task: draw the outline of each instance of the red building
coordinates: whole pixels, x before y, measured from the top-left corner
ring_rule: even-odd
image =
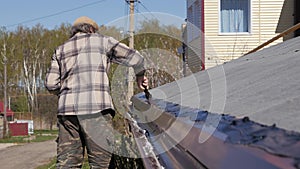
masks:
[[[14,117],[14,112],[11,110],[7,108],[6,109],[6,116],[8,121],[13,121]],[[3,117],[4,115],[4,107],[5,107],[3,102],[0,101],[0,113]]]

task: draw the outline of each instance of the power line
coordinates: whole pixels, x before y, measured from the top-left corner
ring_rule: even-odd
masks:
[[[142,7],[156,19],[158,20],[156,16],[154,15],[153,14],[145,5],[144,6],[140,0],[134,0],[137,2],[142,5]],[[140,13],[139,9],[137,5],[135,8],[135,11],[141,15],[148,21],[149,21],[151,20],[147,18],[149,17],[146,17],[141,11]],[[125,0],[125,2],[129,5],[131,4],[129,2],[131,1]]]
[[[149,20],[149,16],[147,16],[139,10],[139,5],[138,7],[139,3],[147,12],[148,13],[152,15],[152,17],[156,19],[156,20],[160,20],[143,4],[140,0],[133,0],[131,1],[138,2],[138,6],[137,4],[134,8],[136,9],[133,9],[147,21],[149,21],[147,22],[151,21],[151,17]],[[130,0],[125,0],[125,15],[127,16],[129,15],[128,11],[128,7],[130,4]],[[124,27],[127,27],[127,22],[126,20]]]
[[[64,13],[65,13],[77,10],[83,8],[97,4],[105,1],[107,0],[99,0],[101,1],[97,1],[87,4],[74,8],[62,11],[52,14],[36,18],[23,21],[15,24],[7,25],[4,27],[9,27],[16,26],[22,24],[31,22],[47,18],[63,14]]]
[[[140,12],[138,8],[135,8],[135,11],[145,18],[145,20],[150,21],[150,19],[141,12]]]
[[[150,19],[137,9],[134,10],[146,19],[144,20],[150,21]]]
[[[149,22],[150,20],[151,22],[151,16],[149,20],[149,16],[144,15],[144,13],[140,12],[139,7],[138,9],[138,4],[135,8],[135,11],[141,15],[145,20]],[[144,6],[140,0],[137,0],[138,3],[142,5],[142,7],[148,12],[146,13],[150,13],[154,19],[159,20],[145,5]]]
[[[125,0],[125,1],[124,16],[128,16],[129,14],[129,9],[128,5],[129,5],[127,1]],[[128,24],[128,20],[125,20],[123,30],[123,34],[124,36],[125,32],[127,33]]]
[[[138,1],[144,9],[150,13],[154,18],[158,20],[156,16],[144,5],[141,1]]]

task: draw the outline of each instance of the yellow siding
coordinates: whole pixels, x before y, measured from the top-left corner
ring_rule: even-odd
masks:
[[[284,0],[251,0],[251,30],[250,34],[242,35],[219,35],[219,0],[205,0],[204,8],[205,24],[205,43],[206,68],[212,67],[217,64],[222,64],[222,63],[239,57],[263,43],[277,35],[276,31],[284,2]],[[282,38],[271,44],[272,45],[282,42]]]

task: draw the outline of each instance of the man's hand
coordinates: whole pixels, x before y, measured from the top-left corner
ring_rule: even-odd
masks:
[[[142,90],[145,90],[143,89],[148,88],[148,81],[147,77],[143,76],[137,76],[136,79],[138,87]]]

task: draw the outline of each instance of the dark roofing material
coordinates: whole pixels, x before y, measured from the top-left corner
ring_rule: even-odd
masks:
[[[164,112],[171,113],[175,118],[186,117],[195,122],[194,127],[201,129],[208,115],[218,120],[217,131],[227,136],[222,138],[226,144],[239,145],[260,149],[270,154],[288,159],[293,159],[293,167],[300,168],[300,114],[300,80],[299,76],[300,68],[300,37],[285,42],[263,50],[240,58],[219,66],[200,72],[166,85],[150,90],[152,94],[152,101],[156,107],[160,108]],[[135,96],[140,100],[145,101],[143,93]],[[215,109],[213,105],[217,105],[220,107]],[[223,101],[224,105],[222,110]]]
[[[153,99],[151,108],[146,105],[147,103],[143,95],[139,93],[133,101],[134,104],[137,109],[146,111],[150,118],[152,116],[148,113],[157,112],[157,107],[160,111],[172,115],[166,117],[162,117],[162,120],[159,119],[162,115],[153,122],[163,131],[171,128],[178,134],[170,135],[171,138],[176,136],[181,132],[185,132],[185,130],[181,130],[182,124],[179,125],[178,121],[185,123],[193,126],[186,135],[179,144],[187,145],[191,147],[185,147],[186,151],[195,151],[191,153],[196,157],[200,158],[199,160],[204,163],[207,162],[206,158],[215,159],[214,164],[207,164],[207,167],[218,168],[218,166],[236,168],[246,165],[251,168],[254,166],[260,168],[264,167],[271,168],[279,168],[272,158],[278,156],[277,162],[282,166],[290,168],[293,166],[296,168],[300,168],[300,133],[281,129],[273,125],[269,126],[260,124],[253,121],[247,117],[241,118],[237,118],[233,116],[222,114],[222,115],[211,113],[198,109],[180,106],[179,104],[168,102],[158,99]],[[216,118],[220,117],[220,121],[210,139],[204,142],[205,144],[198,142],[197,137],[200,134],[195,133],[195,128],[200,131],[197,133],[206,132],[202,130],[208,114]],[[225,164],[219,159],[223,156],[230,156],[234,158],[244,159],[247,158],[247,163],[238,163]],[[246,152],[255,150],[256,148],[266,153],[252,153]],[[220,150],[220,155],[210,155],[205,153],[211,151],[218,154]],[[137,99],[143,102],[145,102],[145,105],[141,105]],[[247,164],[256,161],[257,160],[261,162],[253,164]],[[236,148],[235,146],[245,146],[246,150],[241,147]],[[263,163],[263,160],[271,160],[268,162]],[[256,157],[253,157],[253,154],[260,154]],[[229,148],[233,148],[232,152],[230,152]],[[269,159],[265,156],[269,153]],[[175,119],[169,119],[171,116]],[[236,157],[237,154],[241,157]],[[214,146],[218,147],[216,150]],[[166,119],[170,121],[168,123]],[[210,146],[206,146],[207,143]],[[200,152],[197,147],[201,150]],[[189,122],[189,120],[194,122]]]
[[[182,106],[196,108],[220,114],[229,114],[233,116],[240,117],[248,116],[251,119],[262,124],[271,125],[275,123],[278,127],[289,130],[300,132],[300,84],[300,36],[255,53],[245,56],[222,65],[220,65],[178,80],[175,82],[164,85],[151,90],[154,99],[160,99],[170,102],[179,104]],[[213,108],[216,104],[220,108]]]

